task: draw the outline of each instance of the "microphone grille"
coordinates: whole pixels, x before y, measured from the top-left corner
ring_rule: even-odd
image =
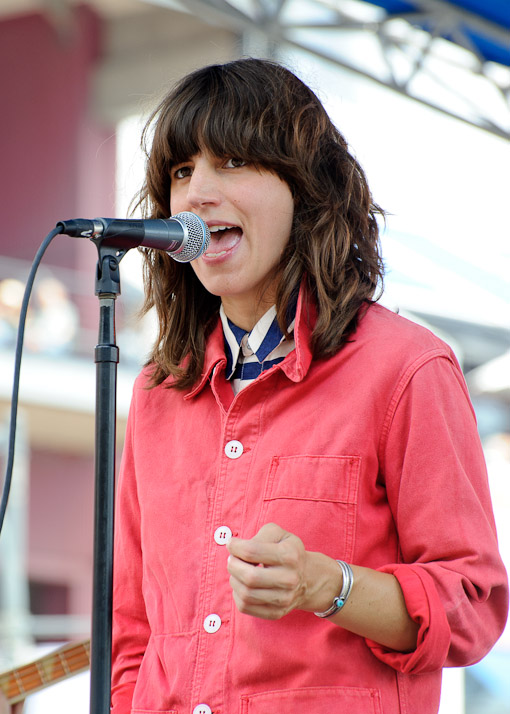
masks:
[[[171,257],[178,262],[189,262],[199,257],[206,250],[209,245],[210,239],[210,232],[208,226],[200,217],[193,213],[189,212],[181,212],[171,217],[180,222],[185,231],[185,237],[180,251],[170,253]]]

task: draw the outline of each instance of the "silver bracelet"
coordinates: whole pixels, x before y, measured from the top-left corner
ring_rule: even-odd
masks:
[[[341,591],[339,595],[335,597],[331,606],[323,612],[314,612],[315,615],[321,618],[329,617],[339,611],[343,607],[349,596],[352,588],[354,578],[353,576],[353,572],[349,564],[340,560],[336,560],[342,571],[343,581]]]

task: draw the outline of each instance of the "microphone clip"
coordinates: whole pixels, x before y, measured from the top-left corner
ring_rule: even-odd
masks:
[[[98,250],[98,259],[96,269],[96,277],[95,294],[98,296],[111,296],[114,298],[121,293],[119,264],[123,257],[127,253],[128,249],[120,249],[102,245],[101,238],[92,238],[91,240],[95,243]]]

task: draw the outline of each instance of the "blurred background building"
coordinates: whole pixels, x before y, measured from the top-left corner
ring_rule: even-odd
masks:
[[[5,454],[17,320],[26,279],[38,245],[59,220],[77,217],[126,216],[130,200],[140,184],[143,160],[138,149],[142,121],[164,91],[185,72],[204,64],[246,55],[275,57],[287,64],[316,90],[367,172],[376,201],[389,211],[382,242],[388,273],[383,303],[432,329],[453,346],[466,374],[485,446],[502,550],[510,564],[510,232],[507,215],[510,190],[510,4],[505,0],[127,0],[0,0],[0,153],[2,169],[0,179],[0,454]],[[59,642],[88,637],[90,626],[92,563],[95,369],[92,355],[97,337],[97,299],[94,295],[96,249],[88,241],[58,236],[49,247],[36,279],[26,332],[13,489],[0,544],[0,670],[22,663]],[[446,675],[442,711],[452,714],[502,714],[510,711],[510,635],[508,631],[482,664]],[[118,391],[118,447],[120,452],[132,383],[151,342],[151,323],[135,318],[141,299],[140,269],[135,250],[121,263],[122,293],[117,302],[117,339],[121,352]],[[70,695],[77,713],[76,694],[59,688],[30,699],[26,711],[65,711]],[[87,712],[86,693],[79,702]]]

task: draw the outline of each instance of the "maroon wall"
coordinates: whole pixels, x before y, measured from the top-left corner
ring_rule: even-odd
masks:
[[[0,77],[1,99],[0,124],[0,200],[1,204],[0,255],[32,260],[43,238],[59,220],[80,216],[114,215],[115,141],[111,127],[100,127],[92,117],[89,109],[91,82],[101,54],[101,22],[90,8],[83,6],[76,9],[65,27],[59,33],[55,24],[42,14],[25,14],[0,22]],[[77,268],[89,251],[83,251],[81,241],[57,237],[57,247],[50,246],[48,261],[55,265]],[[91,260],[96,260],[92,249]]]

